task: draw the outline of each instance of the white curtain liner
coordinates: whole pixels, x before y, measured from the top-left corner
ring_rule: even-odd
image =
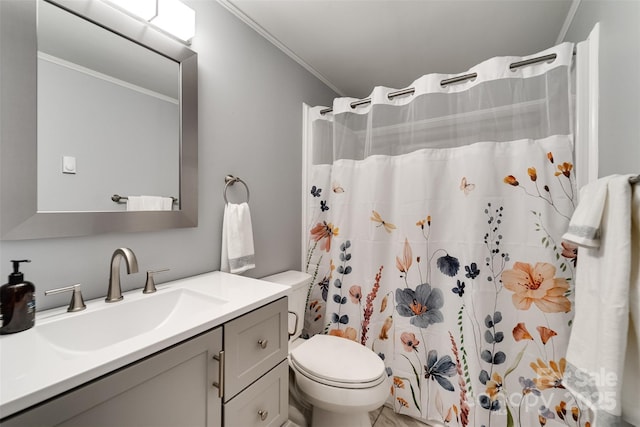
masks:
[[[353,108],[350,104],[361,99],[347,97],[335,98],[333,104],[333,112],[322,115],[321,111],[328,107],[320,106],[311,108],[310,115],[312,120],[322,119],[331,121],[333,115],[348,112],[356,114],[369,114],[372,105],[392,105],[399,106],[408,104],[418,95],[433,93],[454,93],[464,91],[481,83],[497,79],[518,78],[528,78],[538,76],[558,67],[571,65],[573,54],[573,43],[564,43],[532,55],[521,57],[511,56],[491,58],[475,66],[464,72],[453,74],[430,74],[422,76],[407,87],[413,87],[415,91],[413,95],[396,97],[390,100],[387,95],[400,89],[381,86],[376,86],[370,95],[371,103]],[[512,70],[508,67],[513,63],[556,53],[556,59],[551,62],[543,62],[522,67]],[[476,78],[442,87],[440,81],[469,73],[478,73]]]

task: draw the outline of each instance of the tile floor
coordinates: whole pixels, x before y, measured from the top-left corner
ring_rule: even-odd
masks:
[[[394,413],[392,409],[385,406],[375,411],[370,412],[370,417],[373,427],[425,427],[426,425],[413,418],[400,414]]]

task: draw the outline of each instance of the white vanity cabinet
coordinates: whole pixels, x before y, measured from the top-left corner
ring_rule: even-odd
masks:
[[[221,402],[216,393],[211,391],[211,383],[217,380],[217,362],[211,358],[222,350],[222,326],[149,357],[66,393],[12,418],[2,421],[2,427],[29,426],[100,427],[155,426],[159,427],[192,426],[216,427],[221,425]]]
[[[190,426],[221,427],[281,426],[288,419],[287,312],[287,298],[282,298],[190,339],[53,398],[1,422],[2,427],[28,426],[101,427],[153,426],[158,427],[186,427]]]
[[[277,301],[229,322],[224,325],[225,378],[224,385],[224,427],[280,426],[288,420],[288,362],[287,299],[283,298]]]

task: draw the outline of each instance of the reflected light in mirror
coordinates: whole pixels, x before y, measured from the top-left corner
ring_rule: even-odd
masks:
[[[105,0],[109,3],[113,4],[129,13],[178,38],[179,39],[189,43],[195,34],[195,11],[187,6],[179,0]]]
[[[156,0],[107,0],[107,2],[117,6],[118,7],[137,17],[142,19],[147,22],[154,18],[157,14],[157,4]]]

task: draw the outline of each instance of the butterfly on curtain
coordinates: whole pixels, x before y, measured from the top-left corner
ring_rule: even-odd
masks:
[[[381,217],[379,213],[374,210],[372,212],[373,216],[369,219],[379,224],[375,227],[384,227],[384,228],[387,233],[391,233],[396,227],[394,224],[384,221]]]
[[[327,202],[324,200],[323,199],[320,203],[320,207],[322,212],[329,210],[329,207],[327,206]]]
[[[456,294],[461,297],[462,297],[464,293],[465,283],[460,281],[461,280],[457,280],[457,284],[453,289],[452,287],[452,292]]]
[[[322,189],[321,188],[317,188],[314,184],[311,189],[311,194],[315,197],[320,197]]]
[[[467,178],[466,177],[462,177],[460,185],[460,190],[464,192],[465,196],[475,189],[475,184],[467,182]]]
[[[340,184],[334,181],[332,184],[332,188],[333,192],[338,194],[343,193],[345,192],[344,188],[340,186]]]

